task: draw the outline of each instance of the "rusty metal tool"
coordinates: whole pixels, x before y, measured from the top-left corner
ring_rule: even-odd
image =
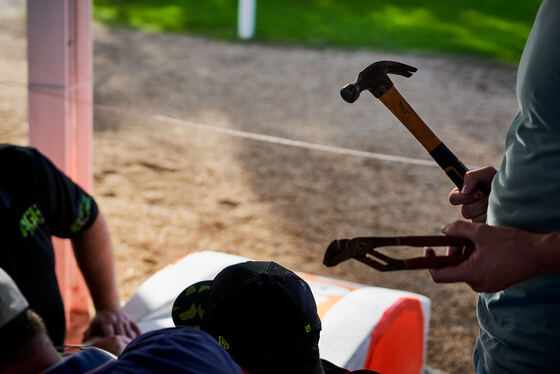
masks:
[[[424,147],[457,187],[461,189],[463,184],[464,175],[468,170],[465,166],[429,128],[416,112],[412,108],[397,90],[387,74],[397,74],[408,78],[418,69],[408,65],[393,61],[379,61],[370,65],[360,72],[356,81],[343,87],[340,92],[343,99],[350,103],[356,102],[362,90],[368,90],[388,108]]]
[[[448,236],[404,236],[400,237],[361,237],[350,239],[338,239],[331,242],[326,250],[323,261],[324,265],[331,267],[352,258],[364,263],[380,271],[387,271],[421,269],[439,268],[457,265],[467,259],[470,255],[474,247],[472,242],[467,239]],[[461,253],[453,255],[417,257],[405,259],[397,259],[386,255],[378,251],[377,247],[400,246],[423,247],[449,246],[461,248]]]

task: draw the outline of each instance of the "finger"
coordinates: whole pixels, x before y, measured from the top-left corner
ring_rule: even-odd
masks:
[[[121,340],[121,342],[123,346],[123,348],[127,345],[132,341],[132,339],[126,336],[122,336],[120,342]]]
[[[460,193],[467,194],[474,194],[477,189],[480,190],[484,183],[488,177],[488,173],[484,167],[483,169],[479,169],[467,171],[464,177],[463,186]]]
[[[101,329],[102,336],[111,336],[115,335],[115,334],[114,328],[112,324],[103,324],[100,329]]]
[[[446,254],[449,256],[460,255],[464,252],[463,251],[462,247],[448,247],[447,250]]]
[[[449,196],[449,199],[452,195],[459,194],[460,194],[460,191],[457,187],[452,190],[450,192],[448,196]]]
[[[467,257],[470,257],[474,251],[474,247],[470,245],[469,245],[465,247],[464,250],[463,254]]]
[[[424,247],[424,257],[436,257],[436,254],[433,248],[429,247]]]
[[[472,193],[476,188],[479,182],[475,175],[473,175],[472,171],[468,171],[464,176],[463,185],[461,191],[462,194],[468,195]]]
[[[114,334],[117,335],[125,335],[125,329],[122,322],[118,322],[113,325]]]
[[[457,191],[452,191],[448,197],[448,201],[453,205],[458,205],[469,204],[474,203],[480,200],[486,198],[483,192],[479,190],[475,190],[473,194],[465,194],[461,192]]]
[[[483,199],[470,204],[462,205],[461,208],[461,214],[464,218],[468,219],[472,219],[479,216],[483,215],[487,212],[488,204],[488,199],[487,197]]]
[[[132,326],[130,323],[128,323],[124,325],[124,329],[125,331],[124,335],[128,338],[132,339],[136,337],[137,335]]]
[[[130,326],[133,330],[135,333],[136,334],[132,337],[135,337],[141,334],[141,331],[137,324],[133,321],[130,321]]]
[[[461,282],[465,281],[465,273],[460,265],[449,267],[438,269],[430,269],[430,274],[433,280],[437,283],[452,283]]]
[[[461,277],[461,274],[456,271],[455,266],[450,268],[434,269],[429,269],[430,274],[435,283],[454,283],[463,281]]]
[[[134,338],[134,331],[133,333],[132,329],[129,324],[125,324],[124,327],[124,335],[128,338]]]
[[[489,188],[488,184],[489,184],[497,171],[494,167],[489,166],[477,169],[468,171],[467,172],[464,177],[462,193],[467,194],[472,194],[477,188],[483,190]]]
[[[119,354],[123,352],[126,347],[131,341],[131,339],[125,336],[122,336],[120,340],[119,338],[118,344],[119,342],[118,351],[119,349]]]
[[[487,217],[486,211],[485,213],[475,217],[472,217],[471,220],[474,223],[486,223]]]

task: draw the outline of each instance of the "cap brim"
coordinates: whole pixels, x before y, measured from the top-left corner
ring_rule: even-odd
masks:
[[[208,297],[212,283],[210,280],[204,280],[193,284],[189,286],[179,294],[174,303],[172,309],[172,318],[175,326],[189,326],[201,329],[203,329],[204,319],[207,309]]]
[[[12,278],[4,270],[0,268],[0,327],[3,327],[12,321],[26,310],[29,306],[27,301],[20,291]]]

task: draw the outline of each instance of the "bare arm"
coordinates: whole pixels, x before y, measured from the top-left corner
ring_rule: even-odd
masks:
[[[72,243],[77,262],[89,288],[96,310],[96,316],[92,321],[85,335],[85,339],[97,335],[101,336],[124,335],[133,338],[139,334],[139,330],[135,323],[127,317],[120,306],[118,291],[115,278],[113,250],[109,233],[104,217],[100,212],[98,216],[92,225],[72,239]]]

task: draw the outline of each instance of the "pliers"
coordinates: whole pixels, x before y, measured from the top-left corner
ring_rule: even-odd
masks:
[[[474,248],[473,243],[469,239],[447,236],[403,236],[399,237],[361,237],[350,239],[338,239],[331,242],[326,250],[323,262],[326,266],[334,266],[346,260],[353,258],[381,271],[387,271],[421,269],[440,268],[457,265],[467,259],[471,254]],[[404,246],[421,247],[444,246],[461,247],[460,254],[441,256],[435,256],[417,257],[406,259],[396,259],[379,252],[376,248],[387,246]]]

